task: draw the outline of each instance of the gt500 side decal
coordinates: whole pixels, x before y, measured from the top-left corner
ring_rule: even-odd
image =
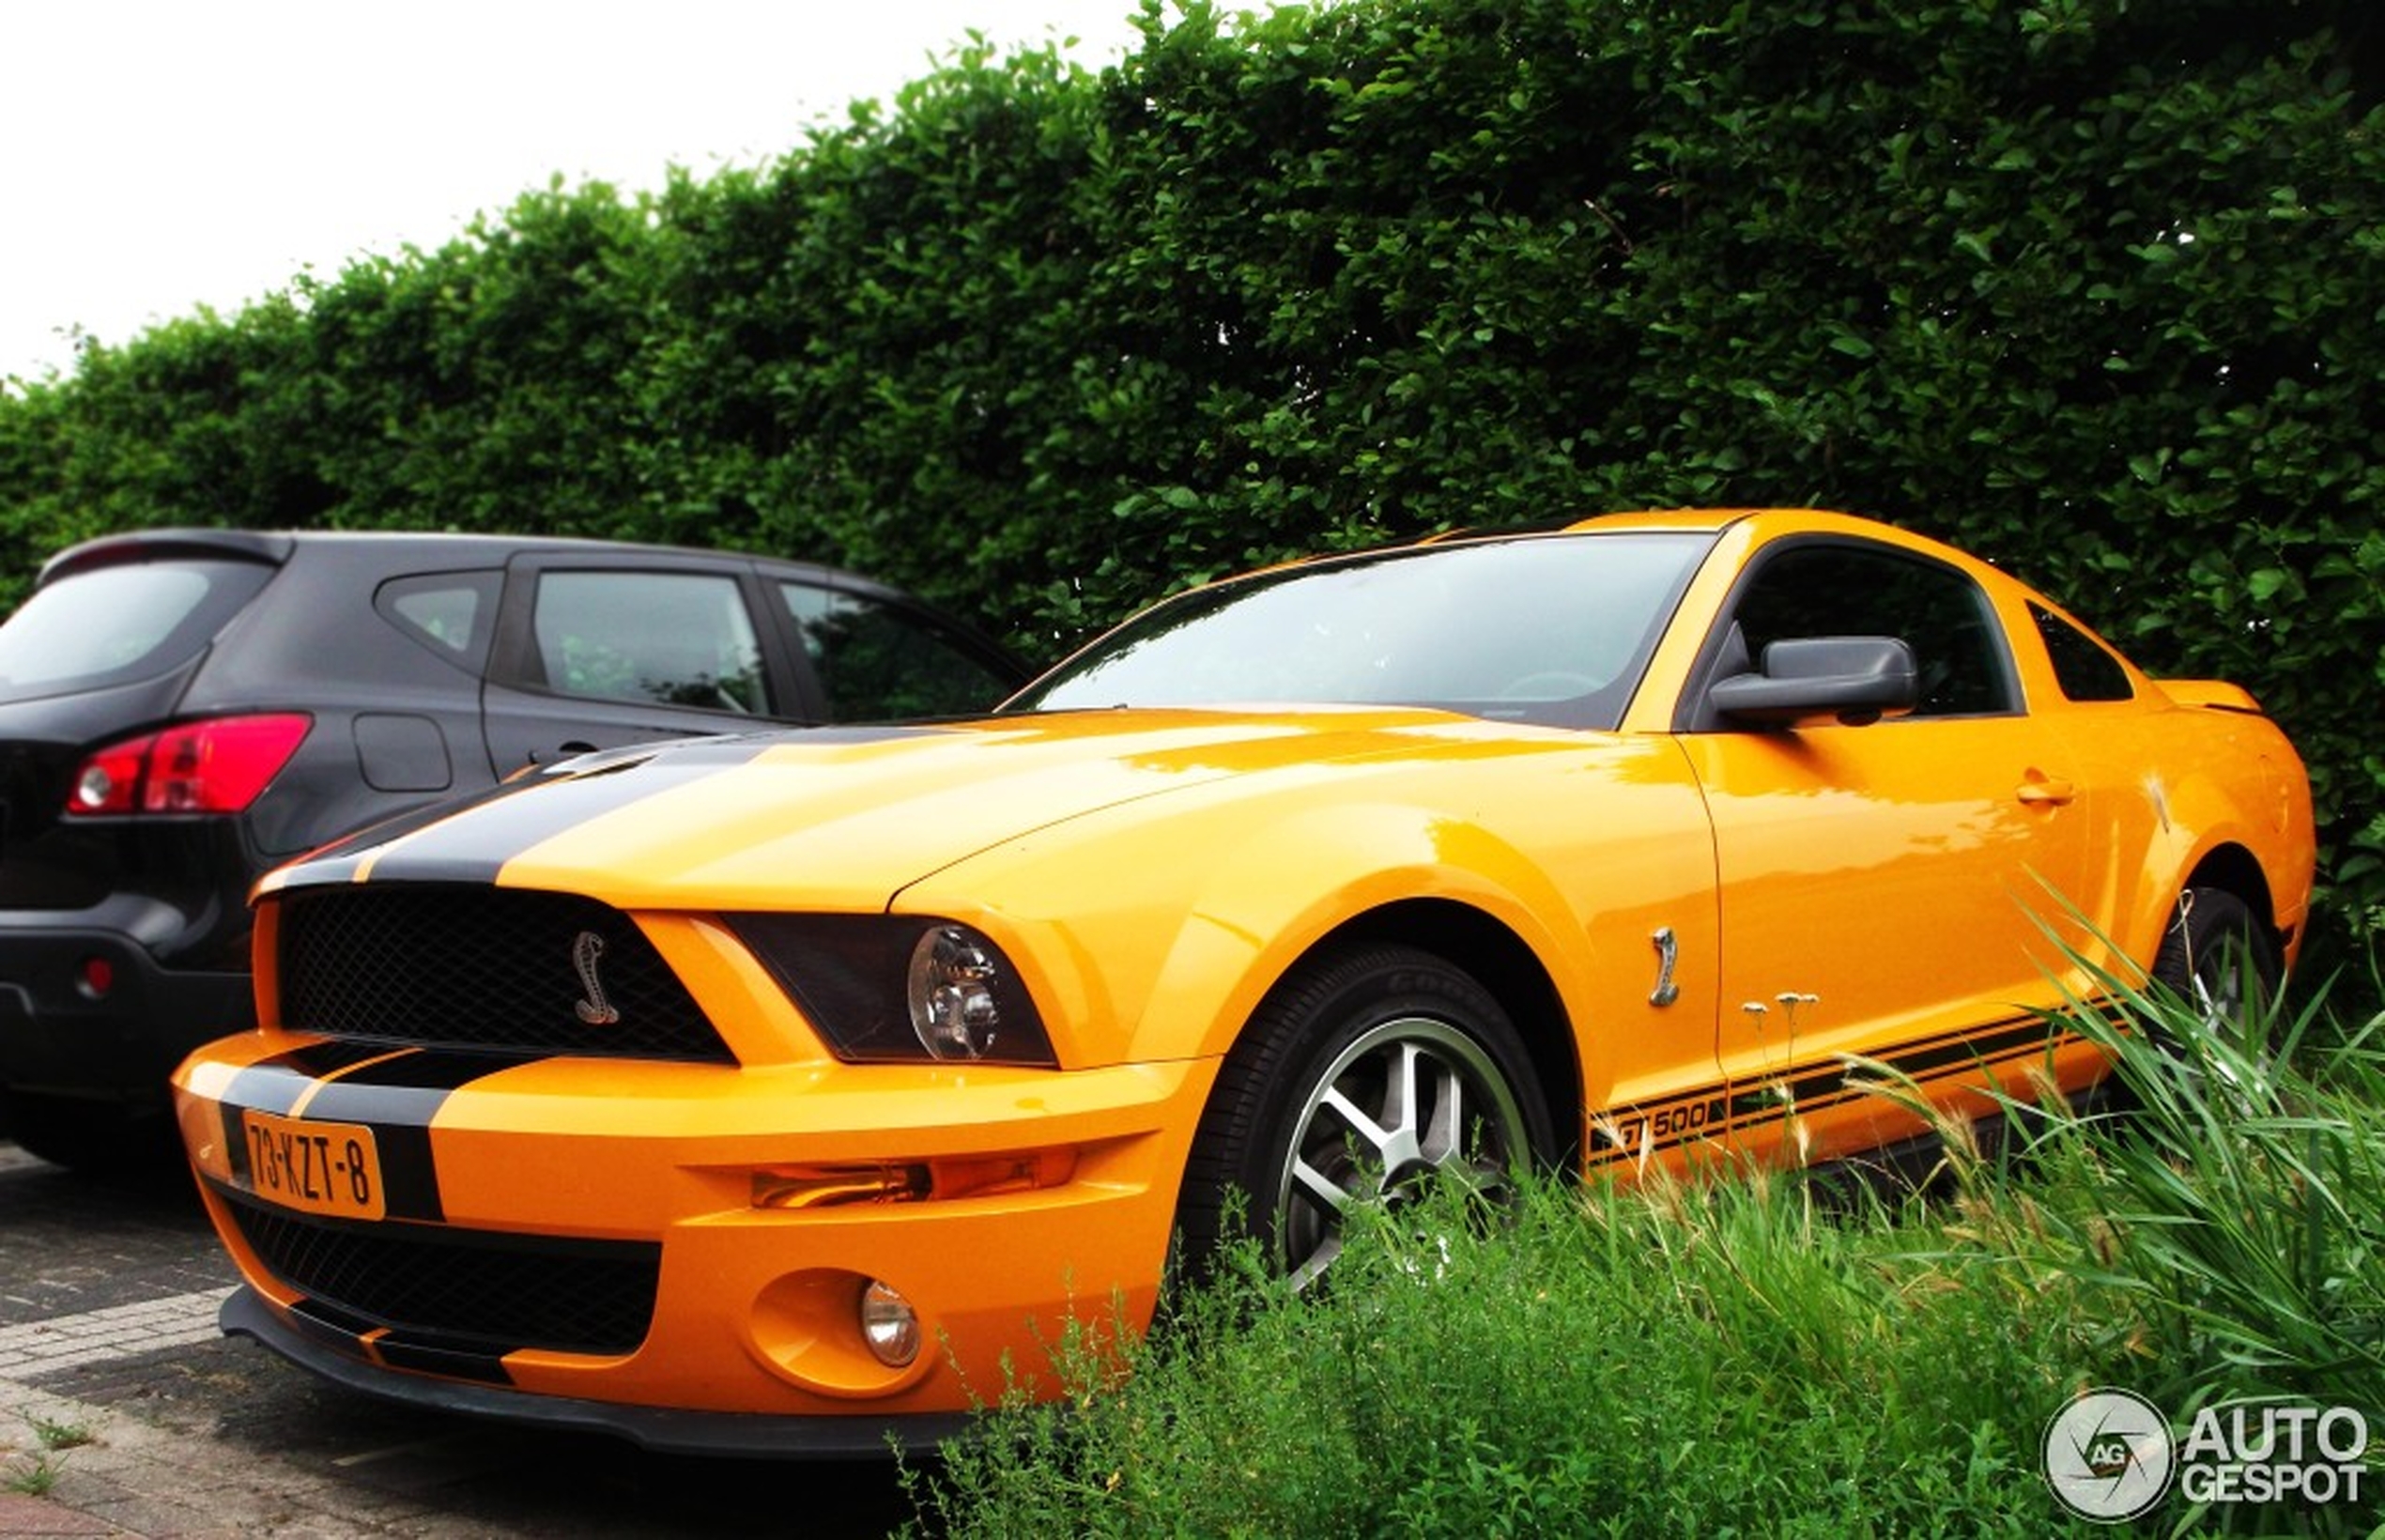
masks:
[[[1677,1096],[1593,1112],[1584,1164],[1588,1170],[1655,1155],[1700,1141],[1741,1137],[1786,1121],[1793,1114],[1840,1105],[1875,1094],[1878,1070],[1842,1059],[1817,1059],[1787,1067],[1738,1086],[1719,1081],[1686,1089]],[[1889,1074],[1925,1085],[2044,1055],[2074,1036],[2057,1024],[2031,1015],[1964,1032],[1942,1034],[1903,1045],[1876,1061]]]

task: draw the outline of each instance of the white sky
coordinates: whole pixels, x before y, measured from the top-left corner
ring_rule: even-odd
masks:
[[[1135,0],[0,0],[0,380],[69,371],[76,329],[112,346],[207,305],[226,317],[309,268],[329,279],[357,254],[440,246],[480,212],[499,212],[551,177],[655,189],[673,163],[703,176],[726,164],[757,165],[801,145],[806,125],[842,119],[849,102],[869,96],[885,103],[977,30],[1006,54],[1016,44],[1079,38],[1069,56],[1098,68],[1133,47]]]

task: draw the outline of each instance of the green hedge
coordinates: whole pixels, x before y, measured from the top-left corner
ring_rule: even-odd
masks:
[[[1275,556],[1441,527],[1649,503],[1818,503],[1882,515],[1979,549],[2054,590],[2157,670],[2237,678],[2287,724],[2313,765],[2339,920],[2385,907],[2384,758],[2370,747],[2384,646],[2378,378],[2385,366],[2385,24],[2357,0],[1362,0],[1261,18],[1146,1],[1140,49],[1097,75],[1040,52],[962,51],[883,109],[866,103],[779,161],[627,199],[602,186],[539,190],[439,251],[404,251],[268,297],[237,316],[181,319],[0,399],[0,601],[50,549],[99,531],[168,522],[550,530],[751,547],[855,563],[974,611],[1042,655],[1166,588]]]

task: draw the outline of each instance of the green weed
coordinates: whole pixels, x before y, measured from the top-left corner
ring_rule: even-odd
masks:
[[[62,1422],[28,1412],[23,1415],[44,1451],[58,1452],[85,1446],[95,1441],[96,1434],[85,1424]]]
[[[1502,1225],[1485,1227],[1460,1194],[1359,1218],[1328,1286],[1288,1296],[1245,1251],[1177,1300],[1118,1379],[1105,1352],[1055,1353],[1054,1370],[1082,1391],[1060,1409],[1010,1405],[912,1486],[925,1525],[951,1535],[1847,1535],[2092,1533],[2055,1504],[2039,1473],[2047,1420],[2082,1389],[2131,1386],[2184,1419],[2201,1407],[2287,1401],[2362,1407],[2385,1426],[2385,1070],[2377,1025],[2311,1047],[2310,1016],[2267,1022],[2249,1041],[2218,1034],[2187,1008],[2112,980],[2116,1011],[2078,1011],[2070,1024],[2106,1046],[2132,1108],[2123,1116],[2015,1106],[2028,1133],[1996,1160],[1950,1128],[1946,1180],[1929,1195],[1831,1185],[1807,1173],[1623,1187],[1527,1183]],[[2183,1529],[2244,1525],[2270,1532],[2361,1532],[2379,1517],[2375,1503],[2190,1512],[2175,1495],[2158,1517]]]

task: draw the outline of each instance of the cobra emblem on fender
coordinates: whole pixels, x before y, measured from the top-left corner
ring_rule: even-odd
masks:
[[[573,947],[573,960],[584,991],[584,997],[576,1003],[576,1013],[582,1022],[593,1025],[614,1024],[621,1020],[620,1011],[608,1001],[597,966],[606,947],[604,938],[594,932],[583,931],[577,934]]]
[[[1657,953],[1658,970],[1655,985],[1649,997],[1650,1004],[1659,1008],[1669,1007],[1679,1001],[1680,990],[1674,979],[1679,949],[1675,933],[1670,926],[1658,928],[1651,936],[1651,942]]]

